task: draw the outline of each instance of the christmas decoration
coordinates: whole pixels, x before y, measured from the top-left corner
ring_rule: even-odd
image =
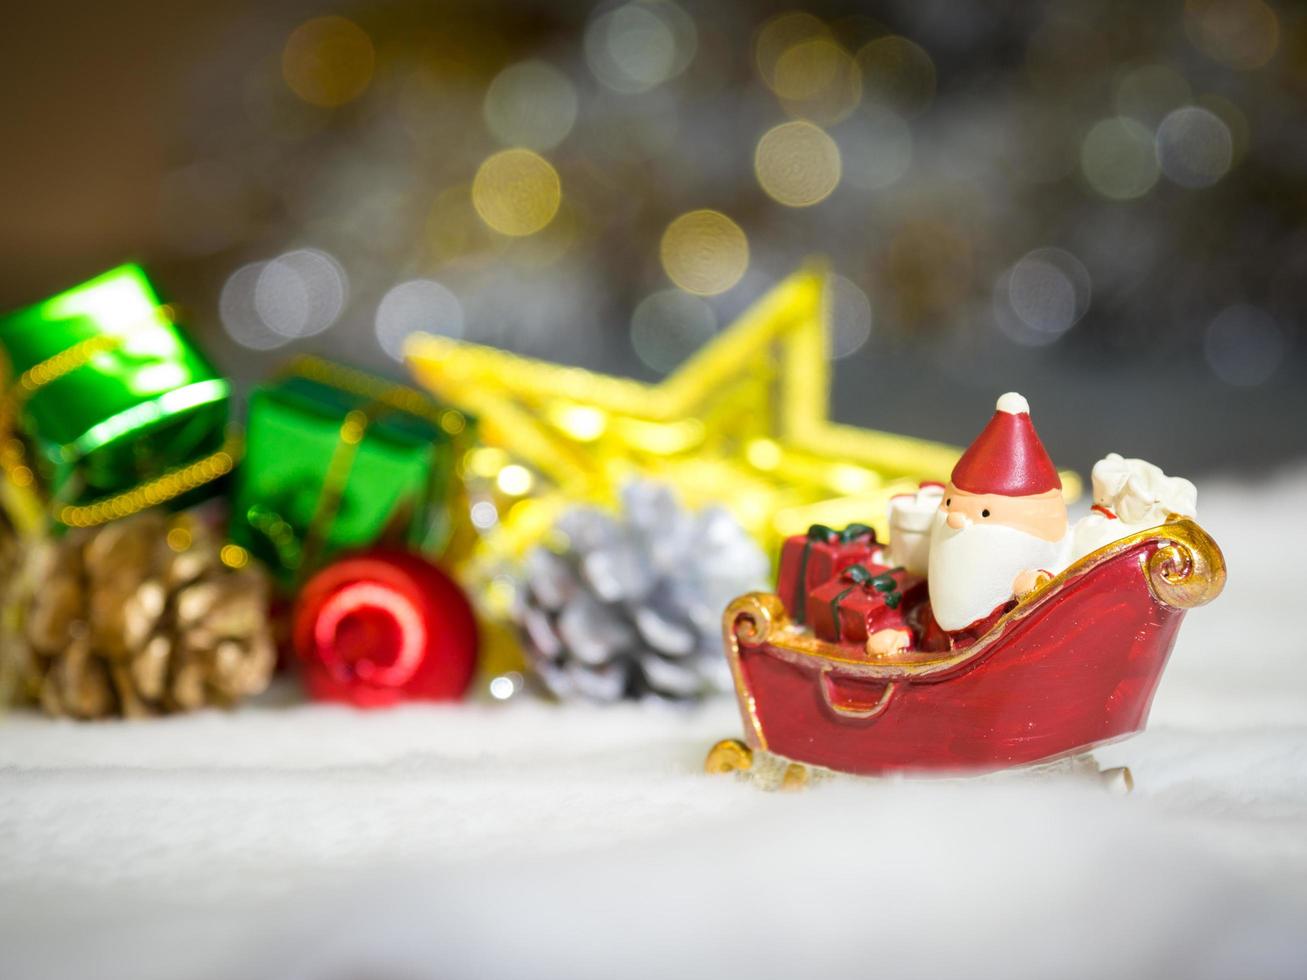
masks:
[[[1196,516],[1197,490],[1190,481],[1177,477],[1169,477],[1159,468],[1141,459],[1127,459],[1111,452],[1092,467],[1093,503],[1091,513],[1077,522],[1073,532],[1072,556],[1080,557],[1127,534],[1163,523],[1173,514],[1191,518]]]
[[[810,589],[807,594],[806,621],[819,638],[830,641],[865,642],[874,634],[887,630],[906,633],[910,642],[911,636],[907,615],[925,595],[925,580],[899,567],[855,564],[844,568],[837,576]]]
[[[220,548],[206,525],[189,514],[169,518],[156,511],[148,511],[98,528],[75,530],[58,540],[45,543],[45,553],[34,563],[23,601],[24,675],[25,688],[49,714],[86,719],[118,715],[134,717],[197,709],[206,705],[227,706],[266,687],[276,657],[267,618],[265,576],[245,564],[245,554],[229,545]]]
[[[239,473],[233,504],[232,538],[269,564],[286,583],[305,570],[310,571],[339,551],[371,545],[383,538],[428,553],[439,553],[452,533],[445,502],[452,480],[455,438],[466,431],[467,418],[455,409],[443,409],[421,393],[352,369],[313,358],[301,358],[293,364],[287,377],[252,393],[249,409],[245,462]]]
[[[992,418],[958,462],[945,489],[943,508],[932,527],[928,566],[931,606],[935,622],[950,634],[970,640],[979,636],[1018,598],[1031,590],[1041,572],[1047,578],[1065,565],[1068,518],[1060,480],[1031,422],[1028,403],[1020,394],[1008,393],[999,398]]]
[[[523,358],[501,351],[435,336],[412,338],[407,349],[416,376],[442,399],[464,407],[479,418],[482,438],[496,450],[478,484],[475,464],[471,469],[472,522],[484,532],[469,576],[473,582],[491,582],[506,564],[539,543],[564,509],[581,502],[612,506],[618,485],[634,475],[646,475],[671,485],[690,507],[720,500],[766,548],[814,523],[841,525],[858,518],[883,527],[885,502],[896,493],[916,488],[919,480],[945,474],[957,452],[920,440],[833,424],[825,418],[829,372],[822,272],[812,267],[789,277],[662,383],[649,385]],[[491,593],[492,613],[505,615],[510,597]]]
[[[1172,513],[1161,524],[1140,530],[1122,524],[1120,536],[1065,566],[1075,531],[1069,528],[1056,474],[1033,427],[1025,398],[1010,392],[1000,398],[993,418],[955,466],[949,483],[902,500],[911,534],[918,535],[921,504],[939,500],[930,528],[926,586],[908,570],[847,566],[807,592],[809,629],[787,609],[785,595],[750,593],[729,604],[722,620],[725,640],[747,741],[725,740],[708,754],[709,771],[751,770],[758,752],[761,771],[802,782],[811,767],[858,774],[980,772],[1082,756],[1095,746],[1141,730],[1185,612],[1219,596],[1227,574],[1221,550],[1191,518]],[[1140,465],[1133,470],[1141,481],[1192,502],[1192,486]],[[1098,468],[1105,477],[1126,461],[1110,458]],[[1126,479],[1101,484],[1104,494]],[[1128,769],[1113,774],[1128,785]]]
[[[477,630],[470,603],[457,585],[436,566],[415,554],[389,550],[376,550],[341,559],[312,577],[298,595],[294,614],[293,641],[310,695],[318,699],[350,702],[361,707],[382,707],[404,700],[453,700],[462,697],[472,680],[477,654]]]
[[[839,531],[819,524],[811,525],[806,534],[791,536],[784,541],[781,552],[777,591],[786,598],[789,613],[802,623],[806,613],[805,600],[811,589],[836,575],[855,563],[871,561],[877,549],[876,534],[870,526],[855,523]]]
[[[125,265],[30,308],[0,318],[0,349],[9,379],[0,408],[0,460],[6,479],[5,503],[23,525],[39,524],[31,490],[39,479],[55,520],[70,526],[92,526],[176,499],[229,473],[239,452],[239,442],[224,439],[229,387],[172,321],[171,309],[161,305],[141,268]],[[29,436],[34,451],[29,453],[19,435]]]
[[[693,699],[730,686],[716,637],[721,607],[733,596],[766,580],[767,558],[725,509],[711,506],[694,512],[681,505],[670,487],[652,482],[631,482],[621,492],[621,513],[614,515],[593,507],[577,507],[565,513],[556,528],[563,544],[557,551],[538,547],[526,557],[516,616],[536,674],[552,694],[563,699],[577,697],[604,702],[649,696],[676,700]]]
[[[895,565],[904,567],[914,574],[924,576],[928,565],[931,528],[934,522],[934,516],[943,500],[945,487],[943,483],[925,482],[915,493],[899,495],[891,499],[889,506],[890,541],[889,548],[890,561]]]

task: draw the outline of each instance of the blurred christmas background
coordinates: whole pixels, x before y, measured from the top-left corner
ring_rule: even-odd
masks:
[[[132,724],[71,724],[22,709],[5,714],[0,742],[0,972],[9,977],[814,975],[1302,977],[1307,896],[1307,670],[1299,621],[1307,366],[1307,8],[1283,0],[764,2],[737,0],[299,0],[123,3],[13,4],[0,13],[0,313],[44,300],[130,260],[143,264],[166,307],[130,268],[116,276],[134,333],[65,301],[5,321],[3,339],[29,354],[0,409],[31,409],[30,443],[0,438],[0,463],[45,493],[26,462],[77,460],[68,436],[148,414],[102,401],[118,381],[177,377],[240,403],[118,454],[85,469],[104,484],[35,512],[49,565],[10,576],[36,553],[0,518],[0,654],[21,624],[38,702],[54,715],[188,714]],[[1099,755],[1140,779],[1131,799],[1025,775],[988,782],[848,780],[785,798],[701,774],[705,748],[740,725],[728,696],[682,711],[722,669],[717,620],[726,597],[763,584],[777,545],[708,503],[767,513],[869,489],[951,467],[953,451],[824,424],[818,279],[793,273],[814,256],[827,260],[833,420],[966,446],[1002,391],[1021,390],[1056,463],[1081,472],[1112,450],[1200,481],[1200,516],[1229,555],[1230,589],[1181,639],[1146,732]],[[473,703],[365,712],[305,701],[290,682],[237,706],[269,681],[276,649],[296,648],[310,696],[383,706],[412,697],[458,698],[472,681],[477,614],[497,596],[555,695],[658,695],[618,707],[517,697],[523,677],[496,658],[515,639],[483,630]],[[610,395],[613,442],[558,441],[549,390],[494,402],[560,378]],[[453,339],[652,383],[738,322],[737,342],[670,394],[452,346]],[[453,566],[460,545],[499,526],[537,544],[514,580]],[[679,412],[701,433],[651,469],[708,499],[678,500],[656,482],[617,486],[616,458],[678,433]],[[495,507],[481,481],[506,498],[547,497],[566,547]],[[439,557],[465,588],[408,553],[325,560],[383,539]],[[868,535],[860,513],[812,517],[824,546]],[[439,402],[408,389],[403,344],[413,332],[432,334],[415,366]],[[210,503],[172,515],[131,512],[198,487]],[[219,430],[228,417],[245,430],[245,460]],[[738,319],[779,283],[781,300]],[[48,512],[76,529],[45,536]]]
[[[1019,388],[1035,404],[1041,433],[1059,461],[1084,468],[1108,449],[1144,456],[1177,473],[1268,467],[1307,450],[1303,308],[1307,308],[1307,134],[1300,117],[1307,86],[1307,10],[1255,0],[1194,0],[1143,5],[1116,0],[1032,4],[671,2],[395,2],[254,4],[237,0],[221,5],[89,4],[64,17],[32,4],[6,10],[0,75],[6,152],[0,158],[0,309],[36,301],[128,259],[142,260],[191,333],[236,382],[258,382],[291,353],[314,352],[402,377],[401,342],[418,329],[641,379],[662,377],[811,254],[830,258],[835,364],[832,414],[843,421],[965,445],[994,392]]]

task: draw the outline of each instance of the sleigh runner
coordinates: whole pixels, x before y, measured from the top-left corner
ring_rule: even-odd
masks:
[[[1174,517],[1165,524],[1118,540],[1089,554],[1022,599],[974,644],[960,651],[871,654],[863,643],[824,640],[791,618],[778,594],[752,592],[729,605],[723,617],[724,642],[744,725],[745,741],[724,740],[710,751],[706,767],[713,773],[781,765],[785,781],[805,781],[810,768],[862,775],[980,773],[1070,758],[1141,730],[1186,610],[1214,600],[1225,584],[1225,561],[1216,543],[1192,520]]]

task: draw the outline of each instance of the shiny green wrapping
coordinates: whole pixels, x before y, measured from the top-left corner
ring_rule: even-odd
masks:
[[[127,264],[43,302],[0,319],[0,348],[7,362],[3,377],[8,388],[27,371],[96,337],[107,344],[86,363],[23,394],[18,404],[18,422],[36,450],[36,469],[51,496],[65,503],[80,503],[127,490],[220,447],[228,414],[229,386],[171,320],[141,268]]]
[[[344,550],[366,547],[383,539],[430,554],[439,553],[450,532],[447,502],[454,462],[454,440],[441,424],[442,417],[454,417],[460,430],[464,417],[404,388],[406,411],[355,387],[353,391],[298,374],[253,391],[249,402],[245,458],[237,476],[230,532],[232,539],[264,561],[287,583]],[[340,370],[357,380],[360,373],[315,362],[322,371]],[[379,391],[387,387],[386,381],[368,379]]]

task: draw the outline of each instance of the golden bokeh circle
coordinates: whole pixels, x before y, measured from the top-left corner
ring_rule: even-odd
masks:
[[[783,98],[795,100],[805,100],[814,98],[834,82],[840,70],[842,57],[848,57],[841,47],[830,38],[816,37],[799,42],[786,49],[776,61],[773,76],[774,92]]]
[[[756,177],[763,190],[776,201],[789,207],[804,207],[816,204],[828,197],[840,183],[842,165],[839,149],[832,138],[820,127],[804,121],[792,121],[775,126],[763,135],[756,147],[754,163]]]
[[[760,76],[768,87],[776,92],[776,71],[778,64],[785,53],[796,45],[809,40],[831,37],[830,28],[816,16],[801,10],[780,14],[768,20],[759,30],[754,41],[755,64]]]
[[[343,17],[331,15],[311,19],[301,24],[290,34],[282,53],[282,70],[284,79],[293,92],[303,100],[317,106],[332,107],[343,105],[359,97],[371,83],[375,67],[375,53],[371,39],[357,24]]]
[[[700,295],[714,295],[728,290],[740,280],[748,266],[749,252],[747,237],[738,224],[720,212],[706,209],[685,213],[671,222],[664,233],[660,245],[660,260],[666,273],[673,283],[685,291]]]
[[[852,55],[831,38],[815,37],[797,43],[785,50],[776,62],[773,75],[773,88],[787,111],[794,116],[811,119],[828,125],[847,117],[862,100],[861,72]]]
[[[531,235],[546,227],[558,212],[561,202],[561,183],[558,173],[546,159],[535,152],[522,148],[512,148],[493,154],[480,165],[473,180],[472,199],[476,212],[490,228],[503,234],[517,237]]]

